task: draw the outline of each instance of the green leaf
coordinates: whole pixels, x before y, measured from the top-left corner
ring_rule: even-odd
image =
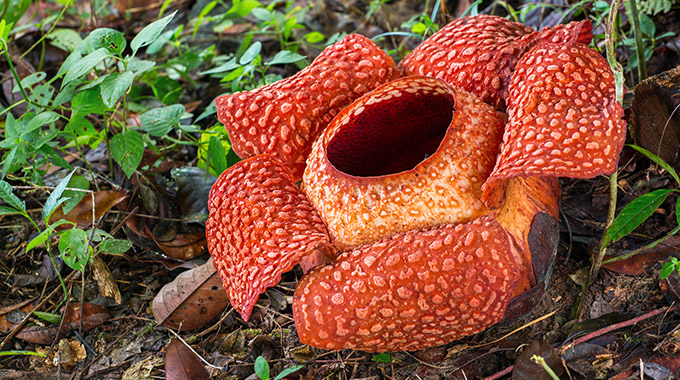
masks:
[[[232,59],[221,65],[209,70],[199,73],[201,75],[219,74],[221,73],[228,72],[234,70],[240,66],[236,63],[236,59],[232,57]]]
[[[216,176],[219,176],[223,171],[227,169],[227,162],[226,153],[222,144],[217,137],[211,135],[209,142],[209,147],[208,151],[210,163],[214,170]]]
[[[46,312],[34,311],[33,310],[33,314],[37,317],[47,322],[54,324],[59,324],[61,320],[61,319],[60,315]]]
[[[120,55],[126,47],[127,42],[123,33],[114,29],[106,28],[98,28],[89,33],[85,40],[85,47],[88,53],[95,51],[101,48],[106,49],[111,55]]]
[[[59,28],[61,29],[56,29],[46,35],[46,38],[50,40],[52,45],[60,49],[68,52],[72,52],[75,50],[79,43],[83,41],[79,33],[72,29],[64,28]]]
[[[322,33],[314,31],[314,32],[307,33],[307,34],[303,36],[303,40],[304,39],[308,42],[313,44],[322,42],[325,38],[325,37]]]
[[[680,226],[680,199],[679,197],[676,201],[676,207],[675,211],[676,215],[676,221],[679,226]]]
[[[102,115],[110,109],[103,103],[100,91],[96,89],[89,89],[89,90],[78,93],[74,98],[72,102],[72,119],[77,116],[85,117],[93,113],[96,114]]]
[[[69,213],[88,193],[84,191],[70,190],[66,190],[64,193],[64,198],[68,198],[64,203],[62,207],[62,211],[64,215]],[[86,177],[82,176],[74,176],[70,181],[68,185],[69,188],[88,190],[90,184]]]
[[[135,36],[130,45],[133,52],[132,56],[135,56],[139,48],[146,46],[150,44],[156,40],[160,35],[163,30],[169,23],[177,12],[176,11],[171,14],[146,26]]]
[[[166,107],[153,109],[146,112],[140,116],[141,127],[152,135],[159,137],[166,135],[174,128],[178,126],[181,118],[185,110],[184,106],[180,104],[174,104]]]
[[[37,352],[20,350],[12,350],[8,351],[0,351],[0,356],[24,355],[30,355],[37,356],[46,357],[46,354]]]
[[[155,80],[151,85],[153,91],[156,98],[165,104],[173,104],[178,102],[183,88],[176,80],[171,79],[166,76],[162,76]]]
[[[373,354],[372,361],[376,362],[385,363],[389,363],[392,361],[391,356],[389,353],[381,353],[379,354]]]
[[[27,244],[26,249],[27,252],[36,247],[42,244],[48,240],[56,227],[65,224],[75,225],[74,223],[61,219],[56,222],[50,225]]]
[[[643,195],[637,198],[628,204],[615,219],[607,232],[603,243],[605,247],[612,242],[615,242],[630,233],[642,223],[650,217],[659,206],[673,190],[669,189],[659,189]]]
[[[656,28],[654,22],[650,17],[643,13],[639,13],[640,29],[645,36],[651,38],[655,36],[656,32]]]
[[[13,189],[11,185],[5,181],[0,180],[0,198],[4,201],[11,207],[18,211],[25,211],[26,209],[25,202],[21,200],[13,193]]]
[[[257,41],[251,45],[243,54],[238,62],[242,65],[246,65],[250,63],[255,60],[255,58],[259,55],[262,48],[262,46],[261,42]]]
[[[59,114],[55,112],[51,111],[46,111],[39,114],[32,118],[28,123],[26,127],[22,133],[22,137],[23,136],[41,127],[46,124],[52,123],[60,118]]]
[[[232,1],[232,7],[226,12],[225,16],[232,18],[241,18],[246,16],[251,13],[252,9],[262,6],[260,2],[255,0],[244,0],[238,1]]]
[[[56,208],[68,199],[62,196],[75,171],[75,169],[62,179],[52,192],[46,201],[44,206],[42,215],[44,221],[48,222],[49,218]]]
[[[119,163],[124,173],[125,173],[129,179],[139,165],[142,159],[144,148],[144,144],[142,136],[138,131],[127,131],[117,134],[110,140],[111,150],[114,160]]]
[[[127,240],[113,239],[107,239],[102,242],[98,247],[98,251],[106,253],[112,255],[122,255],[132,247],[132,242]]]
[[[30,0],[6,0],[2,2],[1,1],[0,6],[4,6],[5,1],[9,1],[8,5],[3,12],[3,19],[8,25],[17,22],[21,18],[31,5],[32,1]]]
[[[61,235],[58,247],[59,248],[60,256],[66,265],[75,270],[83,272],[89,259],[89,254],[91,249],[88,244],[87,232],[78,228],[71,228],[71,229],[64,231]]]
[[[55,98],[53,102],[53,106],[57,106],[73,100],[74,93],[77,86],[78,86],[78,82],[73,81],[66,86],[61,89]]]
[[[120,74],[118,73],[113,73],[106,76],[106,77],[100,86],[101,96],[103,102],[108,108],[112,108],[115,104],[125,93],[132,84],[134,77],[134,73],[131,71],[126,71]]]
[[[671,275],[675,269],[677,267],[671,262],[667,262],[662,265],[662,266],[660,270],[660,279],[665,279]]]
[[[24,78],[20,81],[21,85],[25,88],[31,87],[45,79],[47,74],[44,72],[36,72],[29,75]],[[20,87],[16,83],[11,92],[20,92]]]
[[[136,75],[148,71],[156,65],[155,61],[146,60],[142,60],[137,58],[133,58],[129,63],[127,69],[128,71],[132,71]]]
[[[4,206],[0,206],[0,215],[18,214],[19,212],[19,210],[17,210],[11,207]]]
[[[68,170],[73,170],[70,164],[56,152],[52,146],[48,144],[45,144],[40,147],[38,151],[45,157],[47,158],[50,163],[54,165]]]
[[[292,52],[288,50],[282,50],[276,54],[270,62],[266,63],[266,65],[287,64],[297,62],[306,58],[305,56]]]
[[[84,46],[84,42],[81,42],[76,48],[64,61],[60,67],[55,77],[58,77],[66,73],[70,69],[72,68],[75,63],[81,60],[83,56]],[[66,85],[62,85],[63,88]]]
[[[83,57],[79,60],[73,64],[73,65],[68,71],[65,76],[61,86],[62,88],[72,81],[79,78],[84,75],[88,73],[99,63],[104,59],[109,56],[108,50],[104,48],[99,48],[99,49]]]
[[[26,161],[20,157],[22,151],[21,149],[22,145],[14,145],[11,149],[5,156],[3,163],[2,174],[1,178],[5,179],[4,178],[6,174],[11,173],[17,169],[16,165],[15,160],[21,162]]]
[[[290,367],[285,369],[278,374],[274,379],[275,380],[280,380],[291,374],[298,371],[305,366],[301,365],[295,365],[297,366]]]
[[[628,145],[632,148],[644,155],[651,160],[668,172],[676,181],[680,186],[680,178],[675,170],[667,163],[662,159],[653,153],[641,147],[634,145]]]
[[[258,377],[262,380],[269,380],[269,375],[270,369],[268,364],[266,360],[262,356],[258,356],[256,359],[254,366],[255,373],[256,373]]]

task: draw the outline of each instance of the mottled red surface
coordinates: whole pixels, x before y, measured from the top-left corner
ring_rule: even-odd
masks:
[[[335,44],[327,48],[307,67],[293,76],[269,85],[250,91],[221,96],[216,99],[219,120],[224,124],[229,134],[234,151],[242,158],[268,153],[277,156],[291,168],[296,179],[301,178],[305,165],[305,160],[311,149],[312,144],[334,116],[358,97],[382,84],[399,76],[392,58],[369,39],[358,34],[350,34]]]
[[[417,350],[440,345],[483,330],[502,318],[518,276],[517,263],[511,251],[507,234],[492,216],[485,216],[471,223],[443,226],[427,230],[413,230],[342,254],[334,264],[313,270],[300,281],[294,297],[293,310],[299,337],[303,343],[318,347],[335,350],[351,348],[370,352],[387,351]]]
[[[211,190],[208,203],[210,216],[206,224],[206,232],[209,250],[214,259],[214,265],[220,275],[232,305],[247,322],[258,297],[265,289],[278,283],[282,273],[292,269],[304,256],[317,252],[333,256],[335,251],[329,241],[327,230],[317,213],[294,183],[292,173],[279,159],[265,154],[239,162],[221,175]]]
[[[495,17],[479,16],[454,21],[421,45],[399,65],[408,74],[423,74],[442,78],[407,77],[391,82],[364,96],[343,110],[336,99],[356,99],[361,93],[337,80],[325,90],[324,85],[339,72],[356,69],[368,80],[359,63],[348,66],[347,62],[366,62],[357,51],[369,51],[369,66],[382,74],[373,87],[397,74],[381,65],[386,55],[358,37],[336,48],[345,53],[331,54],[296,76],[254,92],[232,96],[219,101],[221,119],[239,117],[241,126],[230,132],[240,155],[270,152],[285,158],[283,162],[268,155],[259,155],[227,170],[212,190],[207,230],[210,249],[234,305],[246,320],[258,295],[304,257],[308,267],[330,258],[335,261],[312,270],[302,278],[295,293],[293,309],[299,336],[303,343],[330,349],[354,348],[369,351],[415,350],[440,345],[485,329],[501,319],[510,299],[535,285],[529,236],[534,218],[541,212],[557,219],[559,191],[556,176],[589,177],[613,171],[626,134],[621,107],[615,102],[613,75],[603,58],[583,44],[593,38],[590,22],[578,22],[537,32],[523,25]],[[314,144],[304,176],[303,195],[294,184],[304,166],[305,149],[331,119],[323,115],[318,124],[299,123],[321,108],[337,116]],[[509,119],[476,96],[454,86],[473,91],[499,109],[508,105]],[[328,57],[337,57],[343,70],[336,71]],[[334,249],[350,249],[335,260]]]
[[[537,32],[525,25],[496,16],[479,15],[456,19],[423,42],[399,63],[399,68],[407,75],[423,75],[443,79],[449,84],[458,86],[479,96],[497,109],[504,110],[507,88],[518,60],[535,45],[543,42],[560,43],[568,41],[578,41],[588,43],[592,37],[592,27],[589,21],[576,22]]]
[[[537,46],[521,59],[509,88],[508,108],[509,122],[504,134],[502,150],[495,168],[485,187],[485,191],[495,181],[516,176],[551,176],[581,178],[589,178],[601,174],[608,174],[614,171],[625,141],[626,129],[622,108],[615,98],[614,76],[606,60],[595,51],[580,43],[568,43],[559,45],[547,44]]]
[[[438,79],[414,76],[399,79],[382,86],[348,106],[331,124],[313,148],[304,177],[303,190],[328,226],[334,244],[343,249],[370,243],[397,233],[448,223],[461,223],[473,220],[488,211],[481,201],[481,185],[491,172],[500,145],[506,118],[476,96],[458,88],[450,87]]]

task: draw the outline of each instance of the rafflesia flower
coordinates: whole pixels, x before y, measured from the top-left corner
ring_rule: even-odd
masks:
[[[546,284],[549,271],[537,261],[553,258],[559,195],[558,176],[587,178],[614,171],[626,135],[622,108],[615,100],[614,76],[603,58],[585,45],[592,38],[590,23],[579,22],[537,32],[520,24],[488,15],[458,19],[422,43],[395,68],[393,61],[367,39],[352,34],[322,53],[307,69],[284,81],[249,92],[217,98],[218,114],[231,134],[237,154],[249,157],[224,172],[212,188],[209,201],[210,217],[206,226],[209,248],[234,308],[247,320],[260,293],[280,280],[281,274],[302,261],[304,270],[317,265],[301,278],[294,295],[293,313],[301,342],[327,349],[353,348],[368,351],[416,350],[443,344],[486,329],[507,315],[511,302]],[[303,172],[301,189],[295,184]]]

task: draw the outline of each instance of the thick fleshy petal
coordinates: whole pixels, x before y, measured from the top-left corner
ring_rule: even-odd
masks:
[[[251,91],[222,96],[216,99],[219,120],[224,124],[229,134],[234,151],[243,158],[263,153],[269,153],[276,156],[290,166],[296,179],[300,178],[304,170],[305,160],[314,141],[337,113],[363,94],[399,76],[392,59],[369,39],[358,34],[350,34],[335,44],[325,49],[308,67],[289,78]]]
[[[342,254],[334,264],[315,269],[302,279],[295,292],[293,308],[298,334],[303,343],[329,349],[352,348],[370,352],[416,350],[439,345],[479,332],[502,318],[518,276],[517,265],[511,250],[508,236],[500,225],[489,215],[467,224],[446,225],[428,230],[410,231]]]
[[[480,15],[456,19],[422,43],[399,63],[399,68],[407,75],[423,75],[443,79],[449,84],[458,86],[481,97],[484,101],[501,110],[505,108],[505,98],[507,94],[507,88],[518,60],[535,45],[545,42],[559,43],[571,41],[589,42],[592,37],[592,27],[589,21],[576,22],[537,32],[525,25],[496,16]]]
[[[519,267],[519,280],[514,291],[514,295],[519,295],[537,284],[534,271],[535,267],[534,256],[541,256],[540,260],[546,260],[552,262],[553,258],[545,258],[554,252],[537,252],[546,248],[538,244],[532,244],[538,248],[531,249],[532,239],[553,240],[557,237],[543,236],[530,238],[530,234],[535,217],[540,213],[545,213],[557,220],[559,211],[560,187],[557,178],[551,177],[517,177],[503,181],[493,192],[488,194],[493,197],[485,199],[486,203],[496,214],[496,221],[512,236],[514,245],[520,257],[518,261]]]
[[[608,174],[614,171],[625,140],[626,130],[622,106],[615,100],[615,86],[613,73],[604,58],[595,51],[580,43],[568,43],[559,45],[542,44],[538,46],[525,55],[518,64],[510,86],[508,105],[509,122],[504,134],[502,150],[492,174],[483,189],[487,194],[498,180],[519,176],[546,176],[587,178],[602,174]]]
[[[335,251],[330,243],[327,230],[317,213],[295,184],[290,170],[277,158],[264,154],[239,162],[224,172],[211,189],[208,206],[211,214],[206,224],[206,233],[210,253],[214,259],[214,264],[228,293],[232,305],[247,322],[259,295],[267,288],[278,283],[282,273],[291,269],[305,256],[314,254],[335,255]]]
[[[335,118],[313,148],[304,177],[303,190],[328,226],[334,245],[345,248],[373,242],[396,233],[448,223],[464,223],[485,214],[487,210],[481,200],[481,185],[491,171],[497,154],[506,120],[505,116],[466,91],[450,87],[441,80],[423,77],[406,77],[388,83],[359,99]]]

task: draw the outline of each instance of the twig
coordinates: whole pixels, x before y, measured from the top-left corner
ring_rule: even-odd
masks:
[[[618,329],[630,326],[660,314],[674,311],[679,309],[680,307],[676,306],[674,306],[667,308],[663,308],[655,310],[629,320],[611,325],[593,332],[582,337],[576,339],[572,342],[564,345],[559,348],[560,355],[562,355],[568,350],[575,346]]]
[[[52,292],[37,305],[25,316],[19,324],[15,326],[12,330],[5,338],[0,345],[0,349],[4,349],[12,338],[21,330],[28,321],[30,316],[36,311],[40,309],[44,306],[46,302],[58,293],[61,287],[56,287]],[[68,282],[72,280],[76,275],[81,273],[80,271],[74,270],[64,279],[64,282]]]
[[[213,369],[215,369],[222,372],[222,368],[211,364],[195,351],[181,336],[171,329],[167,329],[190,350],[207,366]]]
[[[575,347],[592,339],[603,335],[618,329],[631,326],[638,323],[663,313],[669,313],[680,309],[680,306],[672,306],[665,308],[657,309],[629,320],[611,325],[593,332],[582,337],[576,339],[570,343],[560,346],[557,350],[559,355],[563,356],[566,351]],[[485,380],[496,380],[512,372],[514,366],[509,366],[503,370],[483,379]]]

